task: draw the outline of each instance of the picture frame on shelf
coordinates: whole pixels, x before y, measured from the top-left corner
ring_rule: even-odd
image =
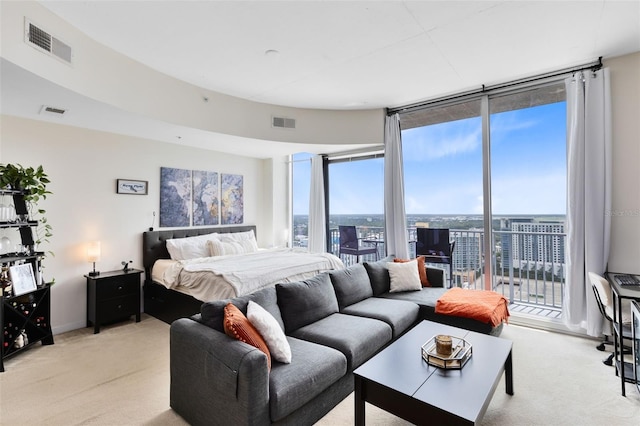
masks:
[[[14,296],[19,296],[28,293],[37,289],[33,268],[31,263],[26,263],[24,264],[9,266],[10,279],[11,278]]]
[[[116,190],[118,194],[146,195],[148,194],[148,181],[139,180],[123,179],[117,179]]]

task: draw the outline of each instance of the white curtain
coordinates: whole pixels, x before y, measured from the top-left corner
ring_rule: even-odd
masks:
[[[384,141],[385,149],[384,174],[384,200],[385,222],[385,240],[387,253],[403,259],[409,258],[405,210],[402,153],[399,115],[386,116]]]
[[[565,80],[567,96],[567,133],[568,165],[567,247],[566,254],[567,276],[563,302],[563,320],[570,329],[585,329],[590,336],[602,335],[603,320],[596,303],[587,273],[592,272],[602,275],[606,270],[609,253],[610,236],[611,182],[611,124],[609,78],[608,68],[597,71],[582,71]]]
[[[311,158],[311,182],[310,195],[309,218],[308,241],[308,248],[310,252],[315,253],[326,252],[326,231],[325,208],[325,195],[323,165],[323,159],[321,155],[316,155]]]

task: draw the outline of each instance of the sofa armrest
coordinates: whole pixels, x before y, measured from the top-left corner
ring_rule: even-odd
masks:
[[[445,274],[444,270],[439,268],[435,268],[427,266],[426,268],[427,274],[427,278],[432,288],[433,287],[444,287],[445,279]]]
[[[266,355],[252,346],[231,338],[220,332],[188,318],[182,318],[172,323],[170,330],[170,406],[192,425],[210,424],[214,418],[218,424],[240,424],[253,425],[270,423],[269,408],[269,376]]]

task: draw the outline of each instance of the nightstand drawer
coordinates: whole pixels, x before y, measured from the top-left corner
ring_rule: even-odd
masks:
[[[115,320],[120,319],[134,315],[136,315],[139,309],[137,295],[130,295],[128,296],[119,297],[106,300],[100,302],[100,306],[101,322],[109,322]]]
[[[114,277],[100,281],[97,285],[97,293],[99,301],[125,295],[139,292],[140,282],[139,276],[135,275],[130,276]]]

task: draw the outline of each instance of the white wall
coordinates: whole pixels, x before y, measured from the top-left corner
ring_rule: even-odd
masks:
[[[608,271],[640,273],[640,52],[604,61],[604,65],[610,68],[611,82],[613,144],[612,142],[613,170],[612,174],[613,184],[611,223],[611,249]]]
[[[18,163],[28,166],[42,165],[52,181],[49,187],[53,194],[42,203],[54,233],[50,245],[39,248],[53,251],[56,256],[45,259],[45,277],[57,281],[52,290],[52,323],[54,334],[86,326],[86,281],[83,275],[90,271],[91,265],[86,260],[87,243],[92,240],[101,240],[102,257],[96,266],[98,270],[107,271],[121,268],[120,261],[133,260],[133,267],[142,268],[142,232],[151,226],[153,218],[152,213],[159,211],[159,191],[160,167],[169,167],[244,175],[244,224],[256,224],[259,246],[283,245],[282,239],[275,241],[272,237],[284,231],[275,232],[273,224],[283,222],[274,218],[274,214],[283,215],[282,209],[278,206],[287,195],[282,193],[283,183],[273,195],[273,169],[281,169],[282,163],[242,157],[171,144],[6,116],[1,117],[0,137],[2,148],[0,163]],[[149,194],[145,196],[117,194],[115,188],[117,178],[149,180]],[[271,211],[271,215],[262,215],[265,210]],[[158,227],[157,215],[154,227]]]

